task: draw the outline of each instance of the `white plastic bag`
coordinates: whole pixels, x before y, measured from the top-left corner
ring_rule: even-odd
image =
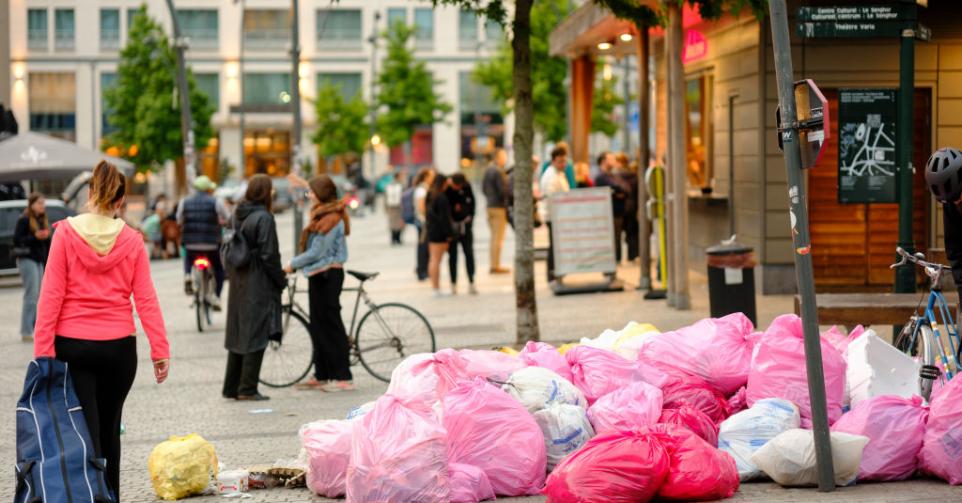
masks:
[[[718,435],[718,448],[730,454],[735,459],[741,482],[764,475],[752,460],[752,455],[769,441],[785,431],[800,427],[800,416],[798,408],[789,401],[780,399],[762,399],[750,408],[733,415],[721,423]]]
[[[818,483],[813,430],[793,429],[779,435],[760,448],[751,458],[754,463],[777,483],[783,486],[814,486]],[[859,468],[863,450],[869,441],[868,437],[839,432],[831,432],[831,441],[832,459],[834,467],[835,483],[840,486],[845,486],[855,481]]]
[[[502,389],[523,404],[529,412],[533,413],[553,403],[564,403],[587,407],[587,403],[582,392],[570,382],[551,370],[540,367],[527,367],[513,373],[502,387]]]
[[[577,450],[595,434],[584,409],[577,405],[554,403],[534,413],[534,417],[544,436],[547,452],[547,468],[550,473],[566,456]]]
[[[633,361],[638,359],[638,353],[644,341],[650,337],[658,334],[657,328],[651,324],[632,321],[619,331],[608,329],[603,332],[593,339],[584,337],[580,340],[580,344],[614,352],[625,358]]]

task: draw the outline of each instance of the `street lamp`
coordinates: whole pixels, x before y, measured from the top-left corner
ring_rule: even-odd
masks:
[[[377,68],[377,50],[378,24],[381,16],[379,11],[375,10],[374,15],[371,35],[368,37],[368,41],[371,45],[371,64],[370,87],[369,110],[369,123],[371,139],[369,153],[370,177],[373,179],[376,175],[376,151],[375,147],[380,144],[381,139],[376,132],[376,115],[377,117],[376,102]]]

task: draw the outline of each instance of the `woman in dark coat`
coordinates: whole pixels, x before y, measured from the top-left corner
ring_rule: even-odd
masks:
[[[450,244],[454,237],[454,229],[451,204],[446,194],[446,190],[449,186],[449,180],[443,175],[437,174],[431,184],[426,200],[426,237],[429,248],[429,257],[428,270],[431,283],[435,296],[441,296],[440,285],[440,264],[444,254],[448,252]]]
[[[37,311],[38,300],[43,273],[50,247],[52,230],[45,212],[45,199],[41,193],[35,192],[30,194],[26,209],[16,222],[13,239],[15,253],[24,288],[20,330],[23,342],[32,341]]]
[[[223,393],[223,397],[241,400],[265,400],[270,398],[259,393],[257,387],[263,355],[271,337],[281,334],[281,293],[286,285],[286,278],[281,266],[275,220],[271,212],[272,188],[271,179],[265,175],[255,175],[249,181],[244,199],[235,210],[233,228],[242,234],[250,249],[251,257],[250,264],[241,269],[229,269],[229,295],[225,347],[229,352]]]

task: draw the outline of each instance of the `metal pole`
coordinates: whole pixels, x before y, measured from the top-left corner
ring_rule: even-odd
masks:
[[[822,360],[813,274],[805,185],[801,168],[800,148],[795,121],[797,117],[794,90],[790,39],[785,0],[769,0],[775,65],[782,124],[779,124],[787,173],[795,266],[804,336],[804,345],[809,392],[812,411],[813,430],[820,491],[826,492],[835,490],[834,473],[827,414]]]
[[[302,122],[301,113],[301,103],[299,85],[299,58],[300,54],[299,37],[299,21],[298,0],[292,0],[291,7],[292,11],[291,18],[292,23],[291,38],[292,42],[291,49],[292,70],[291,81],[291,98],[293,110],[292,146],[291,151],[291,167],[298,176],[303,176],[299,161],[300,151]],[[297,250],[300,233],[303,227],[303,217],[299,199],[295,197],[294,212],[294,223],[293,236],[294,250]]]
[[[368,40],[371,45],[371,65],[370,88],[369,106],[370,138],[373,139],[376,132],[376,108],[377,72],[378,26],[380,18],[380,12],[375,10],[372,33]],[[370,174],[373,179],[376,175],[376,152],[374,142],[369,142],[370,147],[369,151],[370,155]]]
[[[240,12],[241,27],[240,32],[238,64],[238,86],[240,98],[239,123],[240,149],[239,155],[238,175],[240,179],[246,177],[246,153],[244,141],[245,135],[244,87],[243,83],[244,75],[244,50],[245,46],[244,35],[244,24],[246,12],[246,0],[240,0],[241,14]]]
[[[639,289],[650,289],[652,284],[650,267],[651,259],[649,244],[650,227],[646,208],[648,196],[645,177],[650,158],[649,132],[650,124],[650,67],[650,38],[648,26],[639,26],[639,48],[638,53],[639,89],[639,165],[637,193],[638,197],[639,247],[640,270]]]
[[[186,39],[182,38],[173,0],[165,0],[172,20],[177,68],[178,91],[181,108],[181,129],[185,170],[187,186],[191,186],[196,175],[195,152],[188,82],[186,77],[185,58],[184,54],[188,44]]]
[[[671,306],[679,310],[687,310],[691,308],[688,275],[688,210],[687,185],[687,153],[684,138],[684,68],[681,60],[682,52],[682,13],[678,2],[668,2],[668,16],[669,22],[667,34],[670,63],[668,79],[669,107],[669,122],[674,124],[669,140],[670,150],[670,170],[672,183],[672,206],[674,210],[671,225],[673,231],[672,242],[674,296],[669,297]]]
[[[905,14],[905,28],[902,32],[899,59],[899,80],[897,126],[897,152],[899,169],[897,182],[899,207],[898,220],[899,226],[898,245],[910,253],[914,253],[913,226],[913,139],[912,134],[914,127],[914,70],[915,65],[914,42],[917,7],[914,1],[908,2],[902,1],[902,7]],[[895,291],[901,293],[910,293],[915,291],[915,282],[914,269],[910,263],[896,269]]]
[[[628,56],[622,56],[623,84],[623,92],[624,96],[623,105],[624,112],[623,123],[623,141],[624,145],[622,151],[629,156],[631,155],[630,142],[630,124],[629,107],[631,100],[631,95],[629,77],[630,68]]]
[[[728,130],[729,138],[728,136],[729,187],[728,201],[729,221],[729,236],[734,236],[736,232],[735,229],[735,199],[734,192],[735,188],[734,179],[734,161],[735,163],[734,148],[735,144],[734,139],[734,102],[738,95],[736,94],[730,94],[728,102]]]

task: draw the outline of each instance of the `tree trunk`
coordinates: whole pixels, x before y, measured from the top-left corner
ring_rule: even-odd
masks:
[[[534,274],[533,217],[534,205],[532,187],[532,150],[534,134],[530,39],[530,16],[533,0],[516,0],[512,45],[513,51],[513,78],[515,129],[513,137],[514,161],[514,217],[516,235],[515,268],[514,274],[517,316],[516,336],[518,344],[540,340]]]

